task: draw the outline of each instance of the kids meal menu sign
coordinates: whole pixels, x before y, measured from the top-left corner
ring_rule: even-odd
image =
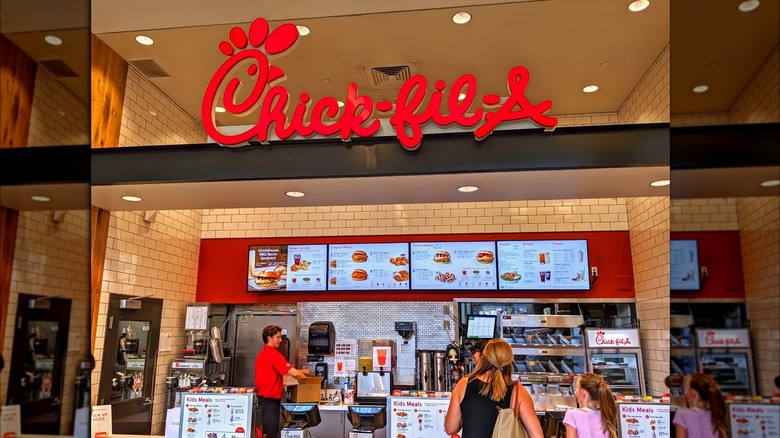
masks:
[[[404,82],[398,93],[395,106],[388,100],[373,101],[369,96],[358,95],[357,85],[353,82],[348,85],[342,111],[337,99],[329,96],[313,102],[309,93],[301,92],[297,102],[292,101],[288,91],[282,84],[287,75],[278,67],[269,64],[269,59],[290,52],[298,40],[298,28],[287,22],[269,33],[269,24],[264,18],[258,18],[251,23],[247,32],[238,26],[229,31],[229,41],[219,42],[219,49],[227,58],[214,74],[207,87],[202,104],[201,112],[204,128],[213,140],[224,145],[239,145],[254,138],[263,143],[268,141],[271,128],[278,139],[289,139],[295,135],[306,137],[314,135],[339,136],[344,142],[353,137],[371,137],[380,130],[380,120],[375,115],[388,119],[401,145],[408,150],[416,150],[422,142],[422,126],[430,121],[441,127],[456,125],[473,130],[476,140],[483,140],[501,123],[527,119],[542,127],[551,128],[557,126],[558,120],[543,114],[553,106],[549,99],[533,106],[524,95],[530,77],[527,68],[520,66],[511,68],[507,76],[509,95],[504,102],[497,94],[486,94],[480,101],[487,109],[479,108],[470,113],[470,108],[476,99],[477,80],[472,74],[464,74],[455,80],[447,92],[447,84],[442,80],[434,80],[434,90],[425,104],[428,88],[428,79],[422,75],[414,75]],[[219,131],[216,125],[215,107],[220,105],[225,111],[238,116],[245,115],[259,106],[259,116],[256,124],[238,133],[227,134]],[[237,102],[237,92],[244,85],[235,74],[242,67],[254,82],[247,97]],[[293,115],[289,119],[285,111],[289,105],[294,105]],[[442,102],[446,103],[447,115],[441,111]]]

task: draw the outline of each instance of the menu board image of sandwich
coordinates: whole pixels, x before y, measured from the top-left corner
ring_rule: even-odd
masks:
[[[248,281],[247,292],[278,291],[282,291],[286,290],[287,282],[287,260],[288,256],[287,245],[254,245],[249,247],[248,268]]]
[[[327,268],[327,245],[288,245],[287,252],[287,278],[286,291],[322,291],[326,290]]]
[[[498,241],[498,283],[499,289],[516,290],[590,290],[587,244],[587,240],[540,240],[538,241]]]
[[[412,284],[412,289],[419,290],[465,290],[469,289],[484,290],[496,289],[496,271],[495,242],[411,242]]]
[[[348,244],[328,244],[328,261],[327,286],[329,290],[398,290],[409,289],[409,250],[408,243],[402,243]]]

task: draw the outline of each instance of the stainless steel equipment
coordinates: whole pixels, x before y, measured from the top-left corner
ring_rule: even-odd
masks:
[[[262,330],[269,325],[276,325],[282,328],[283,341],[279,349],[283,356],[287,358],[291,365],[298,368],[297,363],[299,344],[299,322],[297,314],[293,313],[269,312],[262,312],[246,310],[233,311],[230,317],[230,335],[227,340],[233,354],[230,377],[226,384],[230,386],[237,386],[254,387],[254,365],[256,357],[264,346],[262,338]]]
[[[418,366],[419,376],[418,374],[419,389],[426,391],[435,391],[435,388],[433,372],[433,351],[425,350],[418,350],[418,358],[419,362]]]
[[[442,351],[433,351],[433,367],[431,373],[433,380],[433,390],[439,392],[447,391],[449,378],[448,377],[449,371],[447,366],[448,362],[446,358],[446,352]]]
[[[711,375],[718,383],[721,389],[725,393],[736,395],[755,395],[756,391],[753,373],[753,365],[749,333],[749,329],[717,329],[701,328],[695,330],[696,350],[698,361],[699,371]]]
[[[645,395],[645,385],[642,354],[638,329],[619,329],[587,328],[586,333],[586,340],[588,360],[588,370],[602,376],[609,386],[613,393],[627,395]]]
[[[415,388],[416,382],[416,365],[415,361],[416,339],[416,322],[395,322],[395,330],[397,334],[395,342],[396,348],[396,359],[395,366],[393,370],[393,378],[395,386]]]
[[[374,371],[370,372],[357,372],[355,401],[359,404],[372,404],[385,405],[387,401],[387,397],[391,395],[392,382],[391,381],[391,373],[382,371]]]

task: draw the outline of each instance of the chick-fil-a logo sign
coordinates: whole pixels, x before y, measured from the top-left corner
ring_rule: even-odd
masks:
[[[294,135],[309,136],[316,134],[327,136],[339,135],[346,142],[351,136],[368,137],[376,134],[380,128],[380,121],[373,117],[375,111],[385,116],[392,114],[389,120],[402,146],[410,151],[416,149],[422,141],[422,126],[431,121],[442,127],[454,125],[473,129],[477,140],[485,139],[500,123],[528,119],[543,127],[557,126],[557,119],[542,114],[553,106],[550,100],[546,100],[536,105],[531,104],[524,94],[529,81],[529,74],[526,68],[519,66],[511,68],[507,77],[509,96],[503,103],[495,93],[482,96],[482,104],[495,110],[476,109],[472,114],[467,113],[476,99],[477,81],[473,75],[465,74],[456,79],[448,90],[445,81],[435,80],[433,93],[425,104],[429,80],[421,75],[412,76],[400,87],[395,106],[388,100],[373,101],[369,96],[358,96],[357,86],[353,81],[347,87],[343,110],[335,97],[325,97],[315,102],[307,92],[300,93],[292,116],[288,119],[286,111],[292,100],[286,88],[278,84],[287,77],[280,68],[270,65],[268,57],[283,55],[290,52],[298,39],[297,27],[289,23],[281,25],[269,34],[269,27],[266,19],[258,18],[251,23],[248,33],[236,26],[229,31],[229,42],[221,41],[218,49],[228,58],[216,71],[207,87],[202,106],[202,120],[208,135],[218,143],[232,145],[243,143],[255,137],[261,142],[268,141],[270,129],[279,139],[288,139]],[[246,72],[255,82],[246,98],[237,103],[237,94],[242,84],[240,79],[234,76],[226,83],[220,104],[228,113],[243,117],[259,105],[259,116],[256,124],[237,134],[224,134],[217,130],[215,112],[219,93],[225,81],[240,65],[248,64]],[[439,110],[444,101],[449,112],[445,115]]]
[[[738,337],[730,337],[726,336],[722,337],[718,337],[716,331],[707,331],[705,338],[705,345],[712,346],[710,345],[725,346],[742,346],[742,340]]]
[[[612,345],[616,346],[627,345],[632,345],[631,339],[627,337],[616,336],[614,337],[605,337],[606,333],[603,331],[597,331],[595,339],[595,345]]]

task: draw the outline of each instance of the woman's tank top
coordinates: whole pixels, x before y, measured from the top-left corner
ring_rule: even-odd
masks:
[[[475,378],[467,384],[465,393],[460,405],[463,421],[462,438],[491,438],[492,434],[499,412],[496,406],[507,409],[510,405],[512,393],[514,386],[509,386],[506,394],[500,402],[495,402],[486,396],[480,395],[479,393],[484,383],[480,380]]]

